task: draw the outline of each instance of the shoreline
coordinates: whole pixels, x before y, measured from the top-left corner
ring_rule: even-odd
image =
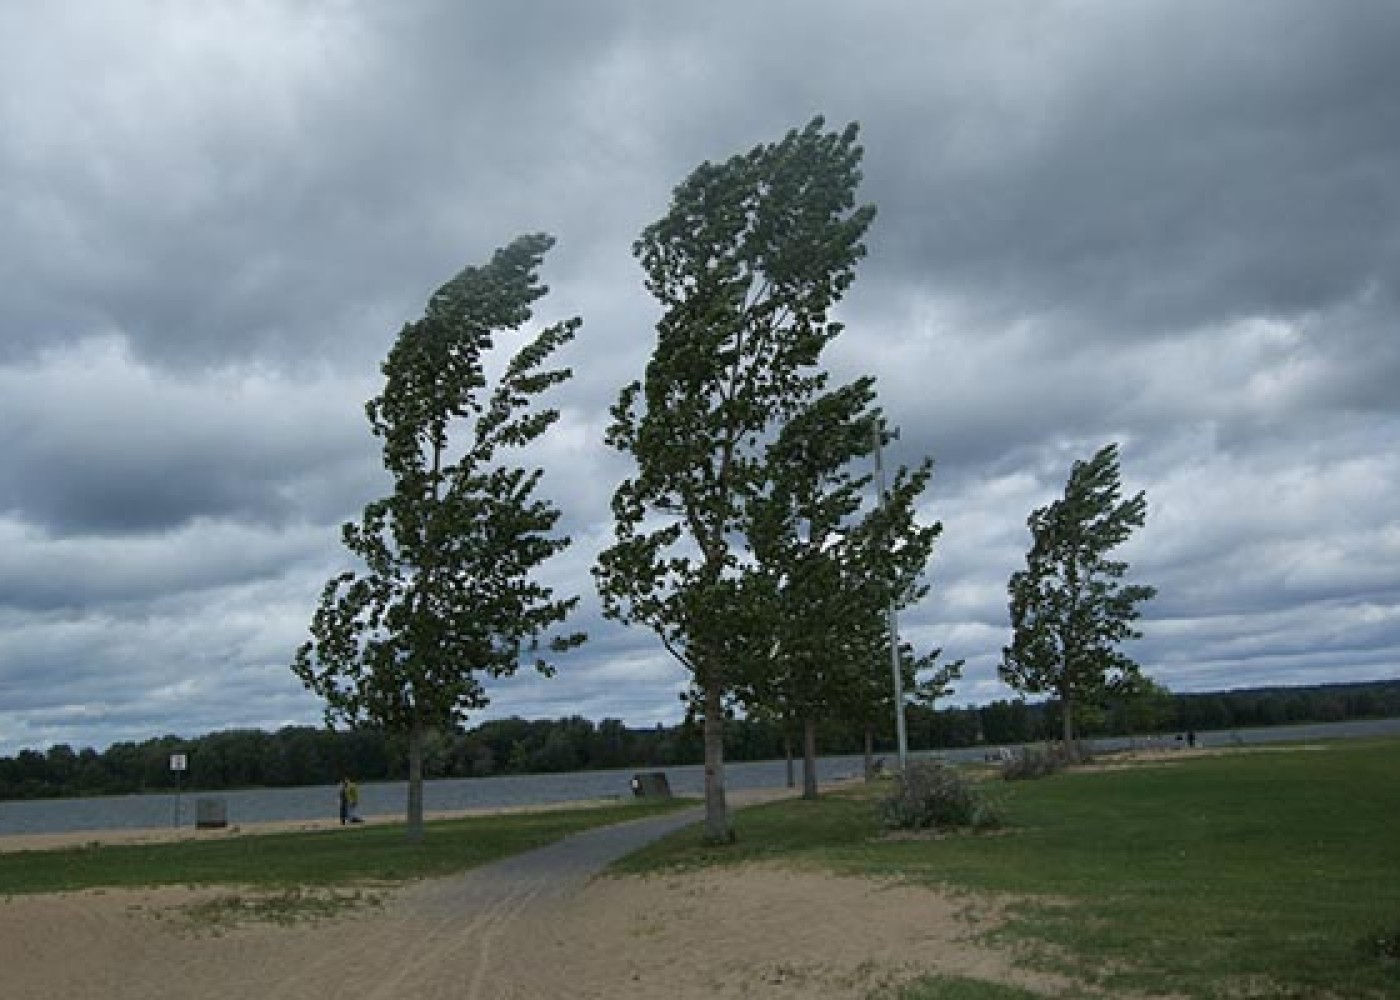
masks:
[[[360,823],[343,826],[335,816],[311,820],[287,820],[232,824],[224,828],[204,829],[188,826],[159,828],[92,830],[34,834],[30,833],[0,834],[0,854],[47,851],[87,847],[150,845],[197,841],[207,841],[284,833],[306,833],[404,824],[405,818],[401,812],[365,816]],[[511,806],[488,806],[424,812],[425,822],[470,818],[591,809],[627,804],[637,799],[613,796],[600,798]],[[726,795],[731,808],[739,808],[797,795],[801,789],[780,788],[732,790]],[[703,798],[677,793],[675,799],[703,805]],[[828,788],[838,788],[855,779],[827,781]]]
[[[281,820],[231,824],[221,828],[202,829],[192,826],[70,831],[53,833],[28,833],[0,834],[0,854],[68,849],[77,847],[164,844],[193,841],[206,841],[283,833],[318,832],[361,827],[403,824],[405,819],[402,813],[385,813],[362,817],[361,821],[344,828],[337,817],[329,816],[324,819]],[[617,796],[613,797],[505,807],[481,807],[424,812],[426,822],[476,817],[559,811],[571,809],[594,809],[634,801]]]

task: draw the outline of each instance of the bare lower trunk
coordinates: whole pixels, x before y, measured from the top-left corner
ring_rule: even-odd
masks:
[[[715,843],[729,843],[735,839],[728,819],[724,779],[723,709],[720,687],[712,681],[705,685],[703,731],[705,771],[705,827],[706,839]]]
[[[1064,692],[1061,699],[1062,717],[1062,734],[1065,759],[1073,762],[1078,759],[1078,749],[1074,739],[1073,714],[1073,705],[1072,698],[1068,692]]]
[[[420,843],[424,837],[423,788],[423,755],[424,733],[422,726],[415,722],[410,728],[408,745],[409,762],[406,835],[409,843]]]
[[[792,736],[790,732],[785,732],[783,738],[786,767],[786,787],[790,789],[795,788],[796,784]]]
[[[808,717],[803,722],[803,799],[815,800],[818,796],[817,760],[816,747],[816,736],[817,728],[815,719]]]
[[[874,747],[874,734],[873,725],[867,724],[864,729],[864,775],[867,782],[875,780]]]

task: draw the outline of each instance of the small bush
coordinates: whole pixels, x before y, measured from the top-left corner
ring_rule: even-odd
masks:
[[[1038,747],[1032,746],[1023,747],[1002,764],[1002,775],[1005,780],[1032,780],[1058,773],[1071,763],[1089,763],[1092,757],[1087,747],[1082,744],[1076,745],[1076,755],[1071,759],[1063,744],[1056,743]]]
[[[984,793],[961,773],[946,765],[930,762],[909,763],[903,772],[895,776],[893,789],[881,803],[881,819],[886,828],[909,830],[964,827],[980,829],[998,826],[1001,820],[994,805],[988,801]]]

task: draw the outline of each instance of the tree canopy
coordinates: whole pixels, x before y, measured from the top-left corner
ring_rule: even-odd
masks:
[[[635,459],[637,472],[618,487],[613,500],[616,542],[600,555],[596,573],[606,615],[650,627],[693,678],[706,732],[706,834],[718,841],[731,838],[723,782],[723,717],[749,616],[743,591],[751,564],[752,502],[769,488],[778,470],[769,447],[780,428],[822,391],[828,378],[819,364],[822,351],[842,329],[828,314],[851,284],[874,209],[855,206],[861,151],[855,124],[831,133],[819,117],[804,128],[719,164],[704,163],[675,189],[667,215],[645,229],[633,248],[646,274],[646,286],[664,308],[644,379],[624,387],[613,410],[607,442]]]
[[[536,274],[553,238],[542,234],[518,237],[481,266],[467,267],[432,296],[422,319],[404,326],[383,365],[384,390],[366,405],[372,431],[383,443],[383,462],[393,481],[392,493],[367,505],[360,521],[343,526],[343,541],[362,566],[329,580],[293,669],[309,688],[326,699],[328,720],[370,724],[410,736],[408,828],[415,839],[422,833],[421,746],[427,730],[458,724],[488,701],[483,679],[512,674],[526,655],[545,673],[551,668],[540,654],[545,633],[564,619],[579,598],[556,599],[551,589],[533,579],[532,571],[570,542],[552,533],[561,514],[535,493],[543,472],[509,464],[503,456],[541,436],[558,418],[558,411],[533,407],[535,397],[570,377],[570,370],[546,366],[555,351],[572,339],[581,321],[573,318],[542,329],[512,356],[496,380],[489,379],[485,365],[500,331],[517,330],[531,320],[531,304],[546,293]],[[555,651],[575,645],[582,636],[560,634],[545,641]]]
[[[1012,689],[1025,693],[1053,693],[1062,705],[1063,736],[1068,752],[1073,752],[1075,706],[1094,703],[1140,676],[1138,665],[1118,648],[1121,642],[1139,636],[1130,624],[1139,617],[1138,605],[1156,595],[1154,587],[1122,583],[1128,564],[1108,556],[1146,522],[1146,500],[1143,492],[1122,500],[1118,445],[1109,443],[1088,460],[1074,463],[1062,498],[1034,511],[1027,521],[1032,537],[1026,568],[1013,574],[1008,585],[1012,643],[1004,649],[999,674]]]
[[[763,618],[740,685],[740,699],[749,706],[803,726],[804,796],[816,796],[816,730],[819,723],[844,717],[870,719],[880,707],[893,707],[894,684],[890,671],[888,608],[911,605],[928,591],[921,577],[942,526],[919,524],[915,507],[929,480],[932,463],[926,460],[915,470],[899,469],[883,504],[870,497],[871,474],[855,464],[871,456],[886,432],[874,403],[874,380],[863,378],[817,397],[782,428],[768,453],[774,472],[769,488],[753,502],[754,598]]]

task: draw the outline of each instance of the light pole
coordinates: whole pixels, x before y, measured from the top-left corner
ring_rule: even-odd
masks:
[[[887,611],[887,619],[890,642],[890,655],[894,694],[898,761],[901,772],[905,770],[908,756],[907,735],[903,696],[896,602],[895,596],[892,592]],[[887,489],[882,457],[883,444],[886,436],[883,420],[879,420],[874,428],[875,462],[880,509],[884,512],[887,502]],[[898,439],[899,433],[897,428],[888,435],[891,440]]]

